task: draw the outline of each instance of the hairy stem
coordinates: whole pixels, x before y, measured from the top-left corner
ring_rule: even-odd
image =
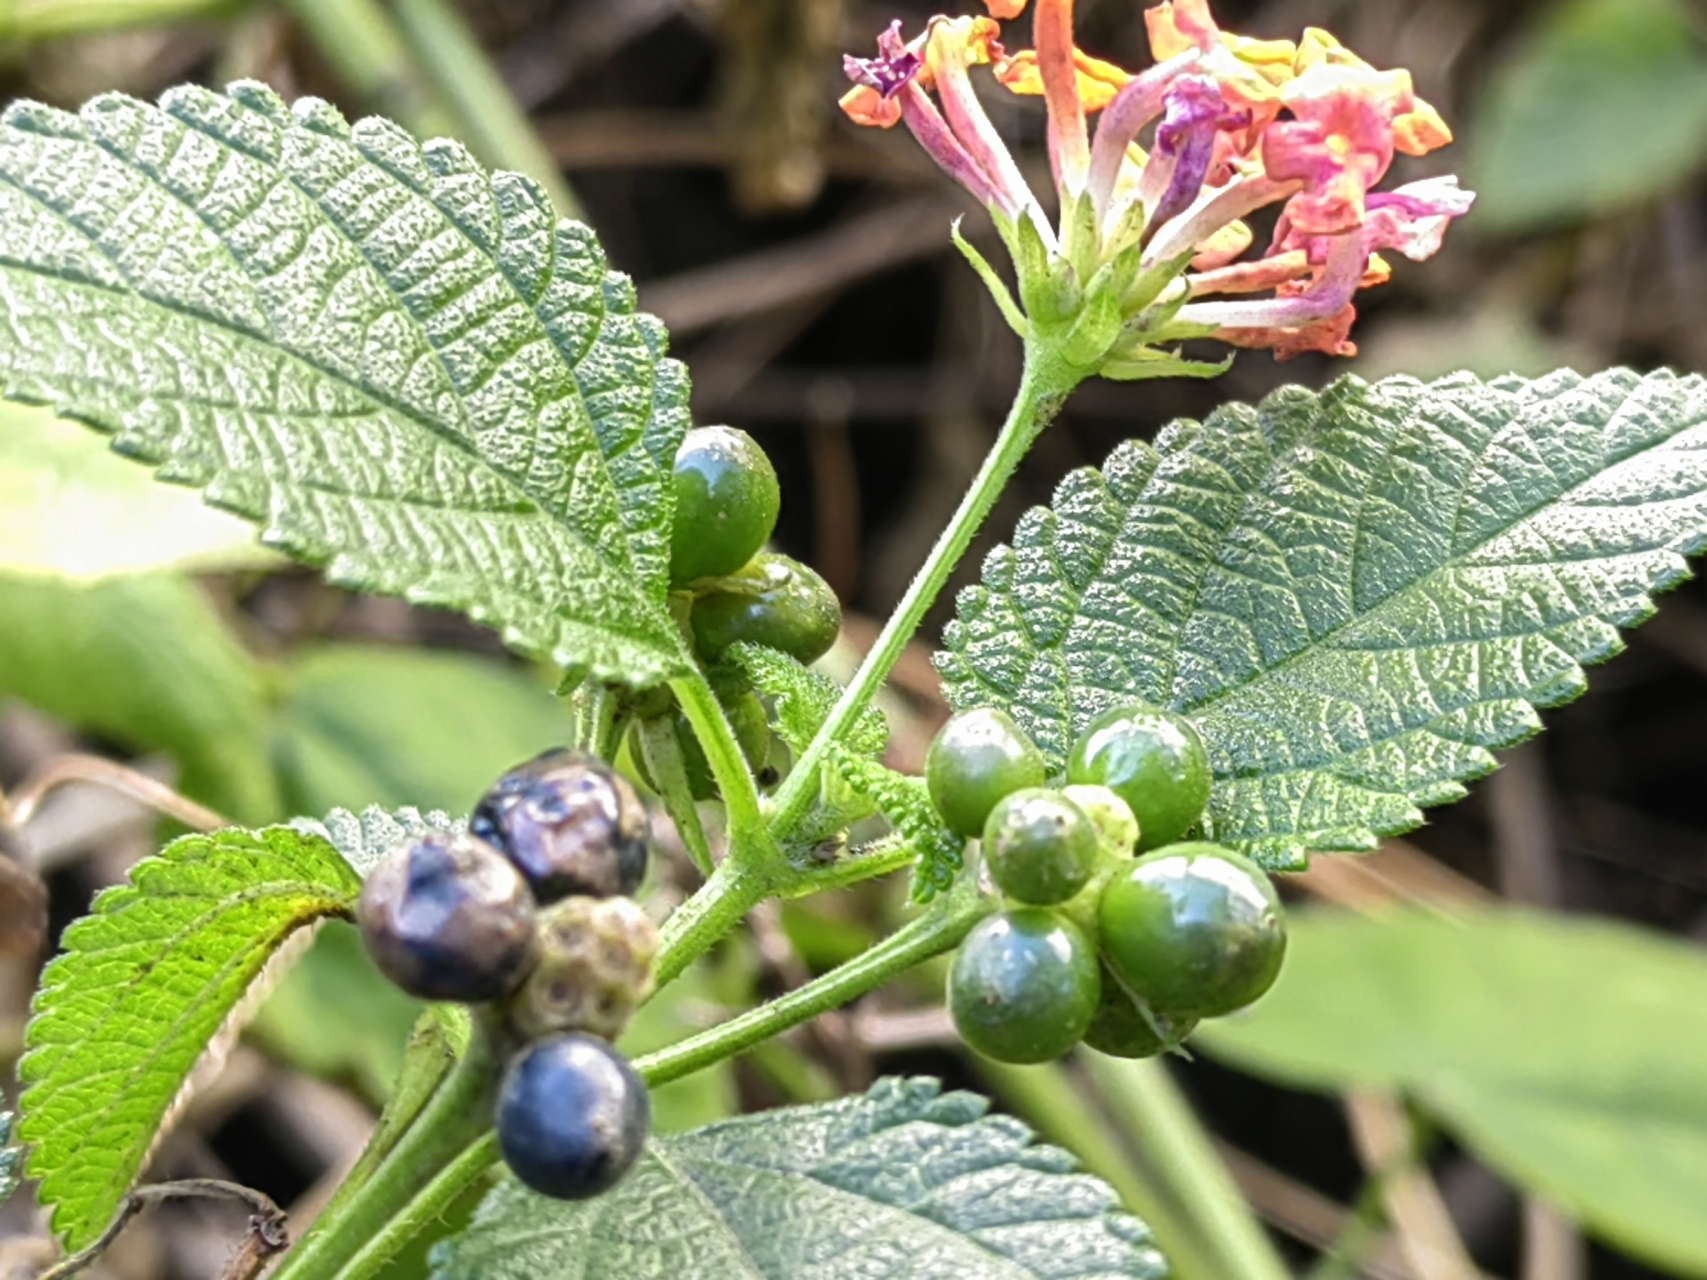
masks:
[[[464,1054],[417,1117],[360,1187],[332,1213],[324,1213],[273,1274],[272,1280],[354,1280],[348,1268],[356,1257],[367,1257],[374,1270],[391,1255],[377,1256],[375,1247],[380,1239],[407,1240],[392,1230],[399,1219],[413,1217],[417,1227],[427,1219],[408,1213],[418,1196],[490,1130],[492,1101],[499,1069],[486,1034],[477,1028]]]
[[[855,675],[777,795],[771,830],[784,835],[802,819],[816,792],[819,772],[829,747],[843,737],[879,689],[907,642],[911,639],[1031,445],[1052,418],[1077,379],[1057,358],[1028,343],[1023,377],[1006,422],[965,496]]]
[[[785,870],[784,860],[764,820],[751,771],[720,703],[702,673],[697,673],[671,681],[671,687],[706,757],[724,803],[729,833],[729,861],[763,868],[771,878],[779,877]]]
[[[1087,1051],[1083,1056],[1087,1070],[1100,1088],[1112,1113],[1129,1130],[1157,1181],[1190,1224],[1202,1250],[1218,1260],[1217,1280],[1287,1280],[1291,1273],[1247,1205],[1208,1136],[1161,1060],[1125,1061]]]
[[[657,1086],[709,1066],[843,1004],[926,959],[952,949],[995,904],[978,896],[973,878],[967,876],[955,890],[937,899],[923,914],[854,959],[779,998],[699,1034],[637,1060],[634,1065],[649,1085]]]
[[[660,930],[660,950],[654,965],[655,986],[662,990],[696,959],[731,931],[743,917],[775,888],[772,879],[730,857],[721,862],[706,883],[670,915]]]

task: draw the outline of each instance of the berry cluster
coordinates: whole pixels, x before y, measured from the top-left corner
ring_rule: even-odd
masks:
[[[947,1000],[957,1028],[967,1045],[995,1060],[1025,1064],[1053,1059],[1080,1041],[1117,1057],[1146,1057],[1177,1046],[1201,1018],[1227,1014],[1256,1000],[1274,983],[1286,946],[1279,899],[1264,872],[1250,860],[1212,843],[1180,842],[1200,821],[1212,784],[1207,750],[1188,720],[1158,708],[1139,704],[1113,709],[1092,722],[1070,750],[1065,787],[1049,789],[1043,756],[1007,714],[991,708],[963,712],[949,719],[928,750],[925,774],[933,804],[951,830],[980,842],[984,870],[1008,906],[975,926],[953,958]]]
[[[631,897],[646,872],[650,832],[646,810],[630,785],[601,761],[583,752],[550,752],[507,773],[478,801],[467,832],[433,832],[391,853],[366,879],[357,909],[366,948],[380,969],[403,990],[423,999],[489,1005],[496,1038],[514,1050],[497,1093],[496,1128],[503,1156],[520,1181],[543,1194],[571,1200],[594,1196],[617,1183],[639,1157],[648,1131],[651,1110],[645,1085],[612,1044],[647,991],[658,939],[653,924]]]
[[[672,598],[696,654],[706,664],[714,689],[752,769],[761,782],[774,781],[787,761],[776,759],[786,750],[773,738],[764,708],[744,677],[722,662],[732,645],[745,641],[778,650],[806,664],[825,654],[841,631],[841,605],[829,585],[809,566],[763,548],[773,532],[780,509],[780,490],[774,469],[760,446],[747,433],[725,425],[690,429],[678,450],[673,469],[674,514],[670,570]],[[663,698],[661,707],[646,702],[631,709],[637,721],[675,714],[676,736],[693,799],[710,799],[717,791],[702,749],[680,713],[672,711],[666,694]],[[637,738],[630,749],[648,784],[653,782]]]

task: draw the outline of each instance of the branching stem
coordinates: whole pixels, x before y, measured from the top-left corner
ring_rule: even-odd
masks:
[[[965,553],[975,535],[1036,438],[1055,415],[1066,395],[1080,378],[1056,356],[1028,342],[1022,380],[1006,422],[961,503],[842,696],[778,792],[771,830],[782,837],[800,823],[817,791],[819,773],[830,746],[845,735],[875,695]]]

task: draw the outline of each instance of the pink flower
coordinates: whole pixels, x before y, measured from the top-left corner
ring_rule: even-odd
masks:
[[[1259,41],[1219,30],[1205,0],[1165,0],[1145,13],[1155,65],[1136,75],[1089,56],[1074,45],[1072,0],[1036,0],[1032,13],[1035,49],[1005,54],[995,20],[1019,17],[1027,0],[985,0],[992,18],[933,19],[924,36],[906,44],[895,25],[879,40],[879,59],[846,59],[855,87],[842,104],[859,121],[886,126],[903,120],[938,161],[994,212],[1021,271],[1021,296],[1090,309],[1088,290],[1114,290],[1119,332],[1099,320],[1091,332],[1110,335],[1100,368],[1149,370],[1167,364],[1134,348],[1207,334],[1238,346],[1270,346],[1281,359],[1308,349],[1349,354],[1354,292],[1389,278],[1383,249],[1420,261],[1437,251],[1450,220],[1467,211],[1473,198],[1450,178],[1427,179],[1386,193],[1377,189],[1397,153],[1421,155],[1452,140],[1435,110],[1415,95],[1408,72],[1376,70],[1321,29],[1307,29],[1299,41]],[[973,92],[970,69],[986,63],[1012,92],[1043,96],[1062,225],[1053,230]],[[1274,241],[1257,261],[1240,260],[1251,244],[1245,216],[1276,202],[1283,205]],[[1021,216],[1035,225],[1048,260],[1010,237]],[[1029,336],[1040,322],[999,296],[1011,323]],[[1083,327],[1072,330],[1075,353],[1086,348]],[[1054,332],[1075,321],[1048,316]],[[1151,306],[1162,308],[1155,319],[1139,318]]]

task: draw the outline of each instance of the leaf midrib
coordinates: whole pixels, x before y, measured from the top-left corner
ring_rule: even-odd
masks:
[[[257,957],[248,950],[234,950],[199,987],[196,997],[187,1002],[147,1053],[126,1071],[92,1070],[83,1074],[84,1080],[120,1075],[121,1083],[108,1094],[108,1100],[93,1113],[78,1111],[79,1125],[53,1125],[53,1134],[34,1139],[39,1143],[72,1133],[79,1135],[76,1146],[82,1150],[91,1131],[100,1128],[121,1104],[129,1100],[138,1081],[149,1077],[160,1060],[181,1043],[183,1026],[206,1010],[210,992],[223,986],[248,961]],[[243,905],[273,898],[292,899],[302,904],[303,909],[279,920],[263,939],[271,943],[320,917],[336,914],[348,908],[348,901],[330,898],[323,887],[304,882],[271,882],[217,898],[208,908],[173,931],[163,940],[151,939],[151,950],[166,952],[193,937],[216,927],[220,919]],[[150,900],[204,896],[193,894],[162,894],[141,890],[138,897],[110,914],[91,918],[105,923],[122,917],[122,912]],[[118,1163],[98,1184],[102,1196],[111,1197],[116,1183],[129,1181],[120,1177],[125,1151],[103,1147]],[[96,956],[115,949],[112,944],[68,953],[82,957]],[[103,1028],[113,1015],[111,1010],[94,1025]],[[264,964],[267,951],[258,958]]]

